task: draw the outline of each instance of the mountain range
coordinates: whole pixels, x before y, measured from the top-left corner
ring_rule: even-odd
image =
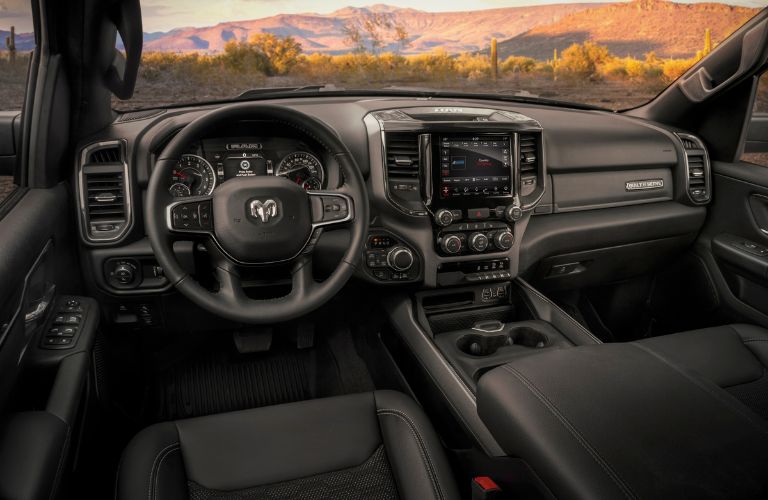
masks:
[[[690,57],[703,47],[705,29],[710,28],[713,40],[720,40],[757,13],[759,9],[712,3],[683,4],[664,0],[635,0],[625,3],[574,3],[502,8],[457,12],[428,12],[379,4],[366,7],[347,7],[328,14],[307,13],[278,15],[256,19],[225,22],[206,27],[182,27],[163,32],[144,33],[144,51],[219,53],[230,40],[242,41],[257,33],[272,33],[279,36],[291,36],[301,43],[304,52],[338,54],[350,52],[355,48],[348,38],[348,27],[356,27],[361,32],[363,45],[370,42],[362,27],[366,21],[376,16],[388,26],[378,50],[417,54],[439,49],[449,53],[487,51],[492,38],[498,38],[500,56],[521,55],[541,59],[552,58],[553,48],[561,51],[573,43],[581,43],[588,40],[607,46],[613,54],[640,57],[651,51],[662,57]],[[17,34],[16,46],[20,50],[29,50],[33,45],[32,34]],[[394,26],[401,28],[406,43],[398,43],[392,35]],[[8,33],[0,29],[0,50]]]

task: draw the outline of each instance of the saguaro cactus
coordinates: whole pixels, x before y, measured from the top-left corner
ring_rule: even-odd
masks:
[[[16,56],[15,33],[15,27],[11,25],[10,31],[10,35],[6,37],[5,44],[7,49],[9,53],[9,58],[12,63],[15,62]]]
[[[705,33],[704,56],[710,53],[712,49],[712,43],[711,32],[710,28],[705,28]]]
[[[497,42],[497,38],[492,38],[491,42],[490,51],[491,75],[493,80],[497,80],[498,76],[498,61]]]

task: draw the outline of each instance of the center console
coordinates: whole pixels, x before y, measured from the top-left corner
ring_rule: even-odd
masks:
[[[520,113],[497,109],[467,108],[414,107],[376,112],[367,117],[372,158],[381,142],[381,161],[372,161],[372,169],[381,164],[385,198],[397,212],[386,226],[390,230],[399,224],[403,214],[428,220],[428,228],[419,222],[419,235],[400,234],[415,242],[423,258],[421,268],[427,285],[443,286],[462,285],[485,281],[505,281],[516,277],[519,247],[527,220],[543,195],[546,175],[543,158],[543,132],[538,122]],[[427,230],[430,235],[428,242],[424,237]]]

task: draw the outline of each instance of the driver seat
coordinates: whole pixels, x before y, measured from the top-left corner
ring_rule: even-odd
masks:
[[[389,391],[366,393],[314,400],[156,424],[141,431],[126,447],[118,472],[116,495],[117,500],[238,499],[274,498],[285,499],[432,499],[459,500],[449,465],[438,438],[420,407],[411,399],[400,393]]]

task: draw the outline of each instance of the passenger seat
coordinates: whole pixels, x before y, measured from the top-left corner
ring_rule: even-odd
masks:
[[[459,500],[459,496],[448,461],[438,437],[426,416],[416,402],[403,394],[391,391],[376,391],[300,402],[156,424],[145,429],[134,438],[125,451],[118,474],[116,500],[186,500],[265,498],[296,499],[316,498],[390,500]]]
[[[768,420],[768,330],[755,326],[743,324],[734,324],[684,332],[645,339],[635,342],[669,363],[693,372],[723,388],[763,418]]]

